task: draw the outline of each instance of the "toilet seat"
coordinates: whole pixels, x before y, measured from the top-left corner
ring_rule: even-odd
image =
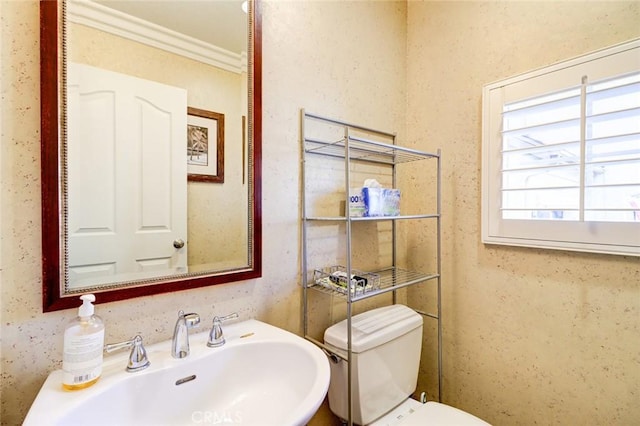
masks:
[[[417,424],[422,425],[434,425],[443,426],[447,425],[456,426],[490,426],[488,423],[466,412],[451,406],[435,402],[428,402],[414,412],[415,420],[414,424],[410,416],[405,419],[410,421],[401,424],[406,425]]]
[[[374,422],[370,426],[444,426],[491,426],[479,418],[456,408],[440,403],[430,401],[425,404],[419,402],[412,399],[409,399],[386,415]]]

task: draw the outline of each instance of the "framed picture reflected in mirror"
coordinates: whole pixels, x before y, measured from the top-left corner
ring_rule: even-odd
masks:
[[[187,114],[187,176],[189,181],[224,183],[224,114],[188,107]]]

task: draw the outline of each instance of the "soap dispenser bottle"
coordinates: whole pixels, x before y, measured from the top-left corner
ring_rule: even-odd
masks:
[[[77,390],[86,388],[96,383],[102,372],[104,337],[105,328],[102,319],[94,314],[94,302],[96,298],[93,294],[87,294],[80,297],[83,303],[79,308],[77,317],[70,321],[65,330],[64,335],[63,364],[63,388],[69,390]]]

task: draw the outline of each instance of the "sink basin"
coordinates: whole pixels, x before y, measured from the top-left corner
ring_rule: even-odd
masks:
[[[102,377],[95,385],[80,391],[64,391],[61,385],[62,371],[58,370],[51,373],[38,394],[24,422],[25,426],[62,425],[192,425],[233,424],[264,426],[305,425],[316,412],[327,393],[330,375],[328,360],[320,349],[306,340],[289,332],[256,320],[248,320],[224,325],[226,344],[218,348],[207,348],[208,330],[190,336],[191,353],[187,358],[175,359],[170,356],[171,341],[167,341],[145,347],[152,365],[141,372],[129,373],[125,371],[129,351],[105,357]]]

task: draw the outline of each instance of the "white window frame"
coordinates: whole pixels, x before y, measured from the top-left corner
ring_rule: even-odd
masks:
[[[483,86],[482,149],[482,243],[627,255],[640,256],[640,222],[605,222],[503,219],[501,210],[502,138],[502,109],[507,103],[571,87],[585,75],[592,81],[640,70],[640,39],[636,39],[569,60]]]

